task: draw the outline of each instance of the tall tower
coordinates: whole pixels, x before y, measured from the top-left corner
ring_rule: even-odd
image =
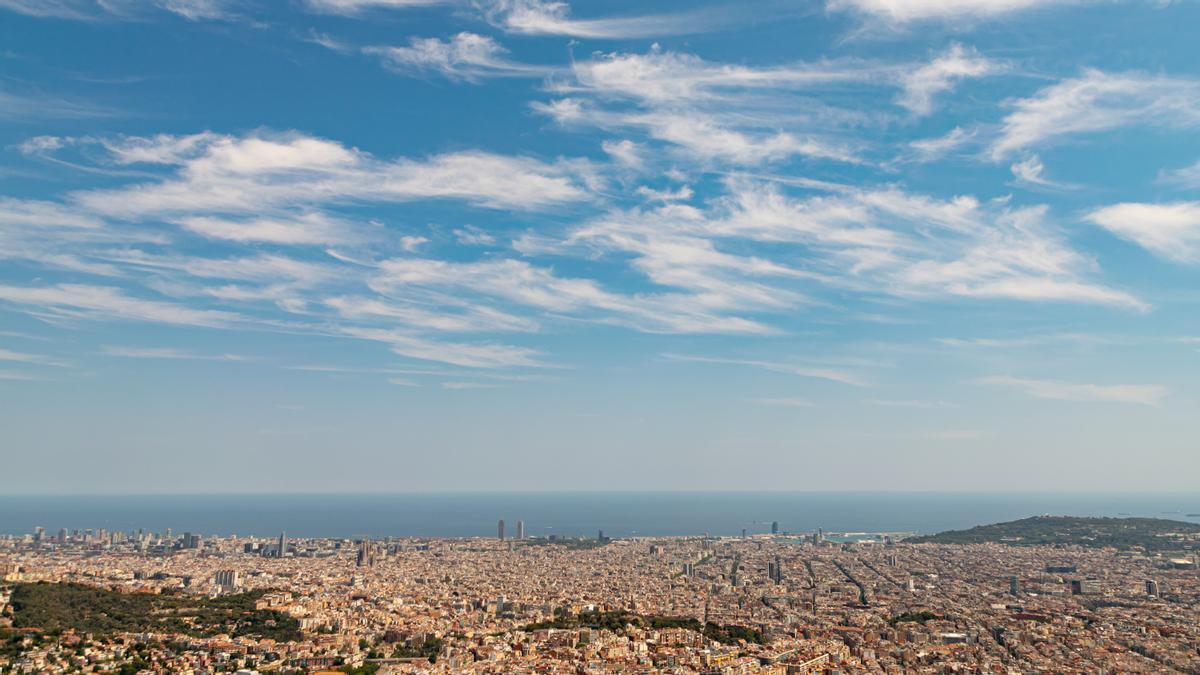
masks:
[[[502,519],[498,521],[498,539],[503,542],[505,538],[505,521]]]
[[[771,533],[774,534],[778,534],[779,530],[779,525],[778,521],[773,521],[771,525]]]
[[[1010,594],[1014,596],[1020,595],[1020,587],[1019,580],[1017,576],[1010,576]]]
[[[516,539],[521,540],[525,539],[525,525],[523,520],[518,520],[516,527]]]
[[[286,556],[288,545],[288,540],[285,532],[281,531],[278,541],[278,550],[277,555],[281,558]]]
[[[369,538],[364,537],[360,544],[360,548],[357,555],[356,565],[359,567],[371,567],[373,563],[373,552],[371,542]]]

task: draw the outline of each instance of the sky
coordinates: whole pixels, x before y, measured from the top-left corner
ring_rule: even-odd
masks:
[[[9,494],[493,490],[1195,490],[1200,333],[1200,69],[1194,43],[1200,3],[1189,0],[660,0],[0,0],[0,489]]]

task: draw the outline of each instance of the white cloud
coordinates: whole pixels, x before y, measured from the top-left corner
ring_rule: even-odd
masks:
[[[96,0],[0,0],[0,8],[36,17],[49,18],[61,18],[81,20],[94,18],[96,10],[101,9],[101,4]]]
[[[385,65],[392,70],[402,73],[423,73],[434,72],[450,79],[476,81],[489,77],[504,76],[526,76],[539,77],[550,72],[546,68],[514,62],[507,58],[507,50],[490,37],[467,32],[462,32],[445,41],[435,38],[411,38],[408,47],[367,47],[363,52],[379,56]]]
[[[1023,160],[1015,163],[1011,165],[1010,169],[1015,178],[1020,182],[1034,185],[1047,186],[1051,186],[1055,184],[1043,178],[1044,166],[1040,158],[1035,154]]]
[[[1096,70],[1087,70],[1080,77],[1068,79],[1040,90],[1032,97],[1018,100],[1013,103],[1014,110],[1002,120],[999,137],[990,146],[991,158],[1000,160],[1023,149],[1042,146],[1066,136],[1103,131],[1131,125],[1142,125],[1180,128],[1200,125],[1200,82],[1192,79],[1157,76],[1133,72],[1111,74]]]
[[[706,210],[682,204],[612,213],[575,228],[558,248],[616,254],[622,260],[634,255],[630,264],[657,284],[690,289],[711,308],[756,308],[773,313],[805,301],[805,293],[797,293],[797,283],[817,284],[837,289],[914,298],[962,297],[1095,303],[1145,310],[1145,304],[1129,294],[1093,281],[1095,261],[1069,247],[1061,233],[1048,221],[1045,207],[1012,208],[1003,203],[981,203],[968,195],[942,201],[892,188],[869,190],[838,188],[832,193],[797,199],[786,197],[773,186],[734,180],[726,197],[712,202]],[[723,252],[726,248],[744,248],[749,243],[805,246],[804,265]]]
[[[304,0],[307,7],[312,10],[318,12],[348,15],[353,15],[370,9],[399,9],[444,4],[447,0]]]
[[[589,60],[575,62],[572,67],[576,88],[606,96],[616,96],[660,104],[708,101],[733,102],[732,97],[755,91],[812,89],[851,82],[886,82],[899,69],[851,61],[832,61],[760,68],[711,62],[690,54],[661,50],[656,46],[646,53],[614,53],[600,54]],[[570,92],[573,87],[559,86]]]
[[[221,327],[235,322],[240,317],[225,311],[197,309],[167,302],[130,297],[119,288],[76,284],[59,284],[51,286],[30,287],[0,286],[0,301],[62,316],[87,318],[95,320],[117,319],[190,326]]]
[[[916,69],[901,78],[903,90],[897,99],[898,103],[915,114],[922,116],[930,114],[934,109],[934,99],[937,95],[951,90],[958,81],[994,74],[1003,70],[1002,65],[981,56],[973,49],[969,50],[958,44],[953,44],[948,51],[926,65]]]
[[[529,35],[559,35],[583,38],[612,38],[617,39],[662,36],[702,32],[719,26],[726,17],[712,11],[696,11],[683,13],[585,19],[571,18],[569,3],[556,0],[481,0],[485,14],[493,24],[508,32]]]
[[[124,358],[162,360],[192,360],[215,361],[247,361],[246,357],[233,354],[206,354],[173,348],[122,347],[118,346],[107,346],[102,349],[105,355]]]
[[[1088,219],[1118,236],[1138,244],[1155,255],[1180,263],[1200,263],[1200,202],[1174,202],[1170,203],[1122,203],[1098,209],[1087,215]]]
[[[976,135],[974,131],[966,131],[960,127],[956,127],[941,137],[922,139],[910,142],[909,146],[913,152],[915,160],[925,162],[937,160],[974,139]]]
[[[15,371],[8,371],[0,370],[0,381],[37,381],[43,379],[43,378],[32,374]]]
[[[270,209],[280,210],[349,201],[390,203],[423,199],[459,199],[490,208],[535,209],[585,200],[590,196],[580,179],[578,166],[569,163],[549,164],[534,159],[468,151],[438,155],[422,160],[383,161],[332,141],[294,133],[273,135],[261,134],[240,137],[205,134],[183,137],[130,138],[106,143],[116,160],[126,163],[152,163],[178,167],[177,172],[158,181],[111,189],[76,192],[71,198],[84,209],[114,218],[190,217],[199,212],[259,215]]]
[[[484,230],[472,225],[467,225],[453,231],[456,241],[460,244],[468,246],[491,246],[496,244],[496,238]]]
[[[229,10],[229,3],[225,0],[154,0],[156,5],[165,10],[179,15],[191,21],[208,20],[225,20],[233,17]]]
[[[1161,172],[1158,179],[1162,182],[1167,183],[1187,188],[1200,188],[1200,161],[1183,168]]]
[[[180,218],[177,222],[187,230],[208,238],[238,242],[260,242],[293,245],[311,245],[344,243],[354,238],[348,225],[319,212],[309,212],[290,217],[266,217],[237,220],[212,216],[199,216]]]
[[[191,21],[228,19],[233,17],[228,10],[229,1],[225,0],[146,0],[142,2],[125,2],[106,0],[0,0],[0,9],[6,9],[35,17],[80,20],[93,20],[103,18],[135,18],[144,7],[153,7],[179,15]]]
[[[1036,8],[1068,3],[1074,0],[827,0],[828,9],[839,11],[849,10],[859,12],[890,24],[905,24],[916,21],[931,20],[967,20],[989,18]]]
[[[524,367],[543,367],[547,365],[541,358],[541,354],[536,350],[524,347],[491,343],[460,343],[423,338],[409,331],[355,326],[344,326],[337,329],[337,333],[345,336],[387,344],[394,353],[405,357],[438,362],[470,368],[490,369]]]
[[[842,370],[807,365],[748,359],[724,358],[668,353],[664,353],[663,357],[673,361],[727,365],[745,366],[783,374],[816,379],[821,379],[854,386],[865,386],[866,382],[856,375]]]
[[[0,197],[0,228],[65,228],[98,229],[104,225],[103,221],[95,216],[54,202],[25,200]]]
[[[685,333],[750,333],[769,332],[768,328],[758,322],[726,314],[733,307],[727,300],[676,292],[628,295],[609,291],[592,279],[559,277],[551,270],[513,259],[497,259],[466,263],[417,258],[398,258],[382,262],[379,266],[380,273],[369,282],[372,289],[390,297],[421,291],[443,291],[461,299],[467,293],[499,299],[523,307],[559,314],[576,315],[599,322],[616,323],[649,332]]]
[[[16,362],[34,365],[39,365],[59,367],[67,367],[67,364],[59,360],[41,355],[18,352],[0,348],[0,361]]]
[[[606,140],[602,142],[602,149],[618,163],[632,169],[640,169],[644,167],[645,161],[642,148],[636,143],[627,139],[617,141]]]
[[[584,124],[613,129],[640,129],[654,139],[674,145],[693,159],[722,161],[750,165],[802,156],[848,162],[859,161],[850,148],[821,138],[798,136],[791,133],[744,127],[740,129],[730,126],[719,117],[692,110],[663,110],[616,112],[581,105],[570,99],[561,99],[548,104],[534,104],[534,110],[548,115],[564,126]]]
[[[1165,387],[1157,385],[1112,385],[1080,384],[1049,380],[1016,378],[1008,376],[992,376],[979,380],[984,384],[1011,387],[1022,391],[1028,395],[1037,398],[1068,401],[1095,402],[1109,402],[1156,406],[1169,393]]]

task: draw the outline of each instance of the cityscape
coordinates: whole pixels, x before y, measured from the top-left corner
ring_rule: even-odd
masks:
[[[0,565],[6,589],[0,597],[0,629],[6,637],[1,672],[40,673],[92,672],[633,673],[1005,673],[1060,672],[1119,673],[1197,672],[1200,667],[1200,576],[1197,572],[1200,526],[1184,528],[1170,550],[1053,545],[907,543],[903,533],[789,533],[778,524],[740,535],[639,538],[526,538],[524,521],[499,520],[493,538],[329,538],[211,536],[194,533],[61,529],[0,538]],[[244,597],[249,619],[209,626],[197,605]],[[69,594],[84,588],[104,590],[86,610]],[[131,596],[149,604],[137,612],[113,600]],[[190,624],[155,624],[191,612]],[[38,600],[49,588],[61,594]]]

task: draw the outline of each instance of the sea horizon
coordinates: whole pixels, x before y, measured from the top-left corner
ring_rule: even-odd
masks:
[[[51,533],[60,528],[192,532],[210,536],[274,536],[283,530],[295,537],[495,537],[498,521],[505,520],[511,534],[522,520],[528,536],[594,537],[669,536],[762,534],[778,523],[779,532],[806,533],[819,529],[837,532],[903,532],[924,534],[1040,515],[1166,518],[1194,522],[1188,515],[1200,513],[1200,492],[1094,492],[808,491],[498,491],[206,493],[188,494],[0,495],[0,534],[21,535],[41,526]]]

